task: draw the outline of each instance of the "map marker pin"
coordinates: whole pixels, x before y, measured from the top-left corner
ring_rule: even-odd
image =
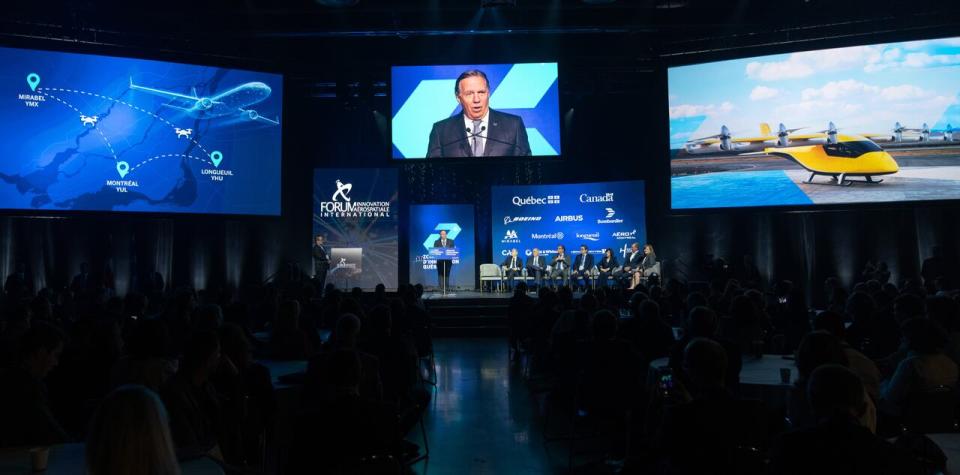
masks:
[[[212,162],[215,167],[219,167],[219,165],[222,161],[223,157],[222,153],[219,151],[214,151],[210,154],[210,158]]]
[[[125,176],[129,171],[129,165],[128,163],[123,161],[119,161],[116,165],[117,170],[121,177],[122,178],[126,177]]]
[[[35,73],[30,73],[27,77],[27,82],[30,87],[32,91],[35,91],[40,82],[40,76]]]

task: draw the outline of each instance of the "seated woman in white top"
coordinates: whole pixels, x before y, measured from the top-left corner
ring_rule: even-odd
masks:
[[[905,321],[901,327],[903,342],[908,352],[906,358],[900,362],[893,376],[881,384],[881,407],[884,411],[895,415],[900,414],[903,405],[911,395],[932,390],[940,386],[957,387],[960,370],[957,365],[944,351],[947,339],[943,330],[929,319],[923,318],[916,318]]]

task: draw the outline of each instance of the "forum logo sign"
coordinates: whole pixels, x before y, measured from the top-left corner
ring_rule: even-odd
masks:
[[[339,178],[335,182],[335,189],[330,200],[321,202],[319,208],[319,217],[326,218],[390,218],[390,201],[352,201],[350,195],[353,185],[352,183],[343,183]]]

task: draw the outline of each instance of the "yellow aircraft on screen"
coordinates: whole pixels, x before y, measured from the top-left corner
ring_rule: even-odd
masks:
[[[786,158],[796,163],[811,173],[805,183],[814,183],[813,180],[817,175],[828,176],[833,179],[826,184],[849,186],[856,182],[872,184],[882,183],[882,179],[874,179],[875,176],[893,174],[899,171],[899,166],[892,156],[877,144],[865,136],[849,134],[838,134],[832,122],[827,132],[825,142],[806,145],[796,145],[784,147],[767,147],[761,153]],[[863,177],[863,180],[850,180],[849,177]]]

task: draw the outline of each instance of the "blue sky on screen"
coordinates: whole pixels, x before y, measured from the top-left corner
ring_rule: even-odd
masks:
[[[670,68],[669,75],[670,148],[679,148],[687,139],[718,134],[722,125],[727,125],[735,136],[759,136],[761,122],[767,122],[774,130],[780,122],[789,128],[804,127],[800,133],[824,130],[831,120],[845,133],[887,133],[899,122],[906,127],[919,128],[925,121],[933,130],[942,130],[949,124],[956,128],[960,126],[960,38],[892,43],[810,51],[733,60]]]

